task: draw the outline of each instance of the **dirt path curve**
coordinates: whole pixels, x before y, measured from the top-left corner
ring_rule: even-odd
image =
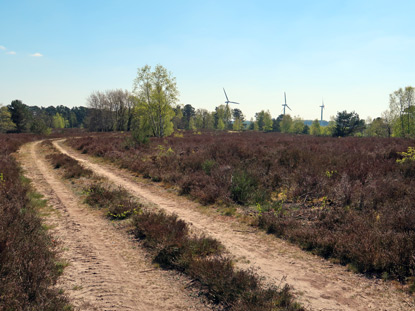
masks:
[[[404,311],[415,310],[414,298],[396,289],[394,285],[380,280],[370,280],[362,276],[351,273],[341,266],[334,265],[318,257],[302,251],[297,247],[247,226],[242,225],[225,217],[207,215],[199,211],[197,204],[168,192],[160,187],[141,182],[128,172],[117,168],[113,165],[98,163],[91,156],[83,155],[62,144],[61,140],[54,141],[54,145],[62,152],[72,157],[97,174],[106,177],[111,181],[125,188],[133,194],[170,212],[174,212],[181,218],[190,223],[197,229],[221,241],[225,246],[238,260],[238,266],[245,268],[253,266],[261,276],[265,277],[267,281],[277,283],[285,276],[287,283],[294,286],[298,300],[311,310],[377,310],[400,310]]]
[[[25,171],[25,175],[30,178],[35,189],[46,197],[55,210],[45,218],[46,222],[53,227],[52,235],[61,242],[64,250],[62,254],[63,258],[69,262],[69,266],[65,269],[59,285],[68,295],[72,304],[81,310],[141,310],[145,311],[174,310],[209,310],[196,299],[190,297],[184,289],[184,280],[178,280],[175,274],[156,269],[149,264],[149,260],[137,245],[128,239],[128,235],[115,228],[95,211],[84,206],[49,166],[39,153],[40,143],[36,142],[23,145],[17,157]]]

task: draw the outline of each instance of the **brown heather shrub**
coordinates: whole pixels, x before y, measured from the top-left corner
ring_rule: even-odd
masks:
[[[59,294],[57,289],[53,287],[58,277],[57,258],[53,248],[53,243],[43,227],[30,194],[27,182],[23,183],[20,177],[21,173],[16,162],[9,154],[16,151],[23,143],[34,140],[36,136],[25,134],[8,135],[0,135],[0,169],[3,179],[0,183],[0,304],[0,310],[64,310],[67,306],[67,300],[63,295]]]
[[[188,225],[182,220],[178,219],[177,215],[167,215],[164,211],[152,212],[145,210],[143,212],[133,217],[134,233],[137,238],[144,239],[146,246],[157,249],[165,246],[174,245],[180,246],[187,235],[189,231]]]
[[[133,216],[134,233],[136,237],[143,240],[145,246],[151,249],[154,254],[154,261],[164,268],[175,269],[185,273],[197,281],[203,291],[210,300],[223,306],[226,310],[245,311],[286,310],[299,311],[304,309],[293,301],[293,297],[287,285],[281,289],[276,287],[265,289],[258,276],[252,271],[235,270],[231,260],[222,256],[223,247],[217,240],[206,237],[195,237],[190,235],[188,225],[175,215],[167,215],[164,211],[154,212],[145,210]]]
[[[92,171],[88,169],[83,168],[77,161],[66,155],[61,153],[53,153],[46,156],[47,159],[51,161],[52,166],[56,169],[62,168],[65,172],[64,177],[69,179],[72,178],[78,178],[82,176],[92,176]]]
[[[110,219],[114,219],[121,220],[130,217],[132,214],[140,211],[142,205],[136,202],[130,195],[126,190],[120,187],[117,189],[112,189],[99,183],[91,185],[83,190],[86,195],[85,202],[90,205],[94,207],[107,209],[107,215]]]
[[[231,260],[225,257],[209,258],[193,261],[189,269],[189,275],[198,280],[207,291],[207,296],[216,303],[224,305],[226,310],[251,311],[280,310],[294,310],[299,311],[304,309],[298,304],[294,300],[288,285],[286,285],[282,288],[275,287],[271,288],[264,288],[260,281],[260,277],[251,270],[242,270],[236,271]]]

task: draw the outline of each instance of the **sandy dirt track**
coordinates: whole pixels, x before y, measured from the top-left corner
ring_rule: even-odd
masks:
[[[35,189],[46,197],[54,211],[44,218],[46,223],[53,228],[51,232],[52,236],[59,241],[63,249],[62,256],[69,264],[59,281],[59,287],[63,288],[68,295],[72,304],[79,310],[141,310],[145,311],[174,310],[210,310],[197,299],[189,297],[189,292],[184,289],[187,280],[180,278],[177,274],[156,269],[150,264],[151,260],[145,256],[145,252],[129,239],[128,235],[116,229],[106,220],[102,218],[99,212],[85,206],[79,200],[57,175],[39,152],[41,146],[39,142],[24,145],[17,156],[28,178],[30,178]]]
[[[221,241],[238,262],[237,265],[242,268],[252,267],[271,284],[279,284],[282,278],[286,276],[286,282],[294,287],[296,296],[300,302],[310,310],[399,310],[406,311],[415,310],[414,298],[400,291],[393,284],[351,273],[344,267],[333,264],[309,253],[304,252],[297,247],[274,237],[237,222],[227,217],[207,215],[201,212],[196,203],[170,193],[158,186],[143,182],[133,176],[130,172],[119,169],[113,165],[100,162],[89,156],[83,155],[64,145],[62,139],[52,142],[57,149],[75,159],[98,175],[106,177],[115,184],[123,187],[136,196],[140,197],[145,202],[153,204],[171,213],[175,213],[182,219],[191,224],[195,229]]]

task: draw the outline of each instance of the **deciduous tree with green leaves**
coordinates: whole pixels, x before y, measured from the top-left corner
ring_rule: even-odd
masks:
[[[11,118],[11,114],[8,109],[7,107],[3,106],[0,105],[0,132],[4,132],[11,131],[16,129],[16,125],[12,122]]]
[[[390,95],[390,113],[393,118],[393,136],[401,137],[408,136],[415,136],[415,88],[408,86],[403,89],[401,88]]]
[[[195,124],[197,129],[214,129],[214,124],[215,120],[214,116],[215,112],[209,112],[208,110],[204,109],[197,109],[195,115]]]
[[[221,105],[215,108],[214,119],[215,128],[219,130],[223,130],[226,129],[227,115],[229,109],[228,107],[224,105]],[[230,116],[230,112],[229,110],[229,114]]]
[[[300,134],[304,133],[305,129],[304,129],[305,127],[304,120],[303,120],[299,117],[295,117],[293,120],[291,127],[289,131],[292,133],[296,134]]]
[[[389,133],[388,126],[384,120],[385,119],[383,119],[379,117],[374,119],[369,123],[368,121],[366,126],[365,133],[364,131],[365,136],[374,137],[390,137]]]
[[[52,122],[53,128],[55,128],[60,129],[65,128],[65,120],[60,113],[56,113],[53,117],[53,121]]]
[[[272,128],[273,124],[271,115],[269,111],[265,111],[263,110],[258,113],[255,114],[256,121],[255,122],[257,123],[259,131],[263,131],[267,132],[268,131],[272,131]]]
[[[172,120],[175,115],[172,105],[177,104],[179,92],[177,88],[175,79],[167,69],[160,65],[155,66],[154,71],[149,64],[137,70],[137,76],[134,81],[134,87],[133,92],[136,96],[135,111],[136,123],[141,135],[148,136],[163,137],[171,134],[174,130]]]
[[[280,123],[280,129],[282,133],[290,133],[290,132],[292,125],[293,121],[290,115],[286,114],[288,115],[284,115]]]
[[[310,134],[316,136],[322,135],[321,134],[321,128],[319,120],[315,119],[312,123],[310,129]]]

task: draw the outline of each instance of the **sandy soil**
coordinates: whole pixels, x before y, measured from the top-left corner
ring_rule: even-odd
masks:
[[[63,250],[61,255],[69,264],[60,279],[58,286],[64,289],[68,295],[72,304],[79,310],[142,310],[146,311],[173,310],[211,310],[202,304],[200,299],[191,297],[190,291],[184,289],[189,281],[175,273],[161,270],[152,266],[151,261],[140,247],[129,238],[128,234],[117,229],[109,222],[101,217],[100,212],[84,206],[45,160],[39,150],[41,148],[39,142],[25,144],[18,153],[17,157],[24,169],[26,176],[31,179],[35,189],[45,196],[52,208],[50,213],[45,218],[45,222],[52,227],[51,234],[60,244]]]
[[[86,155],[82,155],[63,144],[61,140],[52,142],[60,151],[72,157],[91,170],[96,174],[107,178],[115,184],[123,187],[134,195],[140,197],[142,201],[150,203],[169,212],[175,213],[181,218],[191,224],[194,229],[220,240],[237,260],[237,265],[242,268],[252,267],[271,284],[279,284],[283,278],[289,284],[293,286],[299,301],[310,310],[406,310],[415,310],[414,298],[409,296],[392,283],[376,279],[371,279],[349,272],[346,268],[329,262],[311,254],[304,252],[299,248],[279,239],[242,224],[229,217],[205,214],[198,204],[168,192],[157,185],[146,183],[135,177],[129,172],[98,160]]]

